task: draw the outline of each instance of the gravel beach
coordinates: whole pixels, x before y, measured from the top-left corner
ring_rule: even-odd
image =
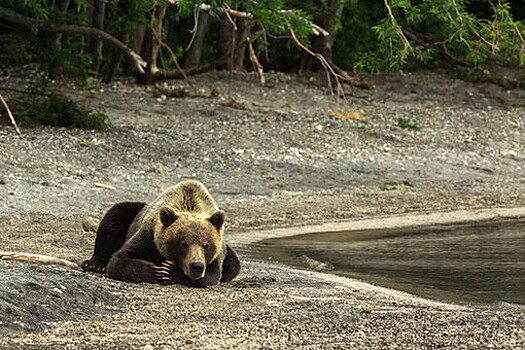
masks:
[[[374,86],[370,91],[345,87],[347,101],[329,97],[323,76],[267,73],[266,86],[259,86],[253,74],[234,73],[233,98],[246,109],[227,108],[228,73],[214,71],[191,79],[199,88],[195,97],[172,98],[161,92],[184,85],[182,81],[170,81],[157,88],[138,86],[126,80],[85,90],[64,86],[59,89],[83,105],[105,111],[116,125],[107,132],[54,128],[21,129],[25,139],[20,140],[10,125],[0,126],[0,250],[51,255],[79,263],[91,255],[95,234],[81,227],[88,217],[96,223],[111,205],[124,200],[150,201],[166,188],[188,178],[202,180],[227,216],[226,240],[245,253],[255,240],[292,232],[302,226],[306,230],[321,224],[353,228],[368,220],[403,226],[486,220],[525,218],[525,151],[525,90],[508,90],[489,84],[476,84],[456,80],[440,72],[397,73],[362,77]],[[198,349],[412,349],[433,348],[468,349],[525,349],[525,311],[517,309],[495,310],[440,303],[337,276],[297,269],[242,254],[243,270],[234,282],[202,290],[183,287],[124,283],[63,267],[0,260],[0,347],[10,349],[168,349],[175,348]],[[4,97],[14,96],[32,79],[22,72],[0,86]]]

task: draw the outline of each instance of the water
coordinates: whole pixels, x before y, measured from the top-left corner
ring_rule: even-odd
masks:
[[[321,262],[327,262],[333,265],[333,269],[329,272],[363,280],[379,285],[438,300],[466,304],[512,305],[525,308],[525,222],[515,222],[472,226],[459,226],[440,228],[364,231],[308,234],[285,238],[264,240],[251,247],[251,253],[259,256],[268,257],[281,262],[305,267],[304,255]]]

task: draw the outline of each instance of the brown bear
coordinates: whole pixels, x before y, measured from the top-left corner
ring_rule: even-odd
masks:
[[[132,282],[167,283],[175,283],[198,287],[204,287],[230,281],[238,275],[240,270],[240,261],[235,251],[223,242],[224,213],[220,211],[205,187],[199,181],[184,181],[168,189],[150,204],[138,202],[125,202],[114,205],[105,215],[98,226],[93,257],[80,265],[84,270],[102,273],[106,272],[113,279]]]

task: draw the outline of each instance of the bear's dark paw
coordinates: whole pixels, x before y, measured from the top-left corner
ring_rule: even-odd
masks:
[[[191,280],[186,284],[190,287],[197,288],[206,288],[210,285],[208,282],[205,278],[202,278],[198,280]]]
[[[99,273],[105,273],[106,271],[106,267],[107,261],[105,261],[94,257],[90,259],[85,261],[81,264],[81,268],[85,271],[89,271]]]
[[[169,260],[166,260],[162,262],[160,266],[156,266],[155,269],[155,279],[157,283],[166,284],[168,284],[172,282],[171,278],[171,274],[172,270],[175,266],[173,262]]]

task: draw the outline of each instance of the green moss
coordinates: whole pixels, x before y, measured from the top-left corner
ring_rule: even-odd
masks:
[[[407,180],[405,180],[398,184],[397,182],[390,182],[384,183],[381,189],[384,191],[393,191],[398,189],[399,188],[398,186],[407,188],[409,187],[413,187],[413,185]]]
[[[382,189],[384,191],[392,191],[397,190],[397,186],[398,186],[397,182],[388,182],[383,184]]]
[[[21,126],[31,127],[38,126],[49,126],[88,129],[104,130],[113,126],[111,121],[107,115],[91,111],[83,107],[78,105],[70,99],[56,94],[52,94],[49,96],[43,96],[13,99],[9,100],[9,106],[17,122]],[[5,122],[6,118],[1,118]]]
[[[409,123],[411,122],[407,119],[403,118],[399,118],[398,121],[397,126],[403,129],[410,129],[418,131],[421,131],[421,129],[419,125],[415,123]]]

